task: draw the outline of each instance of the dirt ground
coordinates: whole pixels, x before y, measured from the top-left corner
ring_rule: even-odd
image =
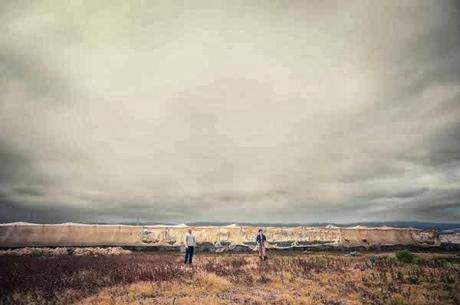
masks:
[[[338,253],[280,253],[270,252],[268,261],[261,261],[253,254],[196,254],[193,266],[184,266],[179,253],[160,254],[137,253],[116,255],[6,256],[0,256],[0,304],[68,304],[93,305],[177,304],[296,304],[352,305],[356,304],[415,305],[427,304],[438,305],[460,304],[460,257],[450,254],[417,254],[414,263],[401,263],[393,253],[369,254],[354,256]]]

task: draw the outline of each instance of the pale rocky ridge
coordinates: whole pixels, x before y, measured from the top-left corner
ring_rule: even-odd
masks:
[[[184,237],[188,229],[186,225],[175,226],[167,225],[142,226],[126,225],[90,225],[70,223],[60,224],[44,224],[13,223],[0,225],[0,248],[29,247],[86,247],[90,246],[115,247],[133,247],[139,249],[178,250],[183,244]],[[300,227],[264,227],[268,240],[268,247],[278,249],[300,249],[320,247],[325,249],[363,247],[373,248],[393,246],[430,247],[439,247],[446,244],[454,245],[457,250],[460,243],[460,237],[458,233],[443,234],[437,231],[408,228],[381,227],[377,228],[363,227],[341,228],[332,226],[318,227],[298,226]],[[259,227],[249,226],[228,225],[230,226],[198,226],[193,228],[198,240],[200,250],[214,251],[218,252],[251,250],[256,245],[254,241]]]

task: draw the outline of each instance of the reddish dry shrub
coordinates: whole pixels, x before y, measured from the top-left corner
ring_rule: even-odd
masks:
[[[2,303],[8,303],[8,296],[18,291],[34,293],[48,300],[56,299],[63,290],[72,289],[81,291],[83,295],[89,295],[101,288],[122,284],[127,284],[139,281],[166,281],[185,276],[185,272],[175,260],[171,261],[171,255],[141,255],[106,256],[95,257],[83,256],[37,257],[0,257],[0,294]]]

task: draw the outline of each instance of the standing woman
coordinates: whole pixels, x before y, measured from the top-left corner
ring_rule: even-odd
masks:
[[[189,227],[188,232],[185,237],[185,247],[186,247],[184,264],[188,264],[186,263],[192,264],[192,260],[194,252],[194,248],[196,245],[196,238],[194,234],[192,233],[192,229],[190,228]]]
[[[256,242],[258,246],[259,258],[262,260],[266,260],[266,237],[263,233],[263,231],[261,227],[258,231],[258,234],[256,238]]]

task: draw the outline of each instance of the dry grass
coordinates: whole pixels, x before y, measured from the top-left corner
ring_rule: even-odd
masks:
[[[360,304],[385,305],[453,305],[460,304],[460,261],[452,256],[419,255],[419,259],[413,264],[400,263],[391,255],[353,257],[329,254],[298,254],[274,255],[266,262],[260,262],[257,257],[245,254],[225,255],[198,255],[192,268],[181,263],[183,257],[173,254],[136,254],[106,257],[0,257],[0,304],[74,304],[78,305],[189,304],[269,304],[356,305]]]
[[[199,280],[199,285],[200,285],[207,290],[206,291],[214,293],[221,293],[227,291],[233,287],[232,283],[226,279],[217,275],[214,273],[205,273]]]

